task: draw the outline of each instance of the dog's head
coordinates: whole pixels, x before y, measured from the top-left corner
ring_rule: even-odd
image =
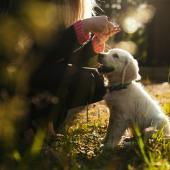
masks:
[[[137,62],[130,53],[126,51],[121,49],[115,48],[116,49],[112,49],[106,53],[100,53],[98,59],[99,57],[99,62],[105,70],[111,70],[105,72],[105,75],[108,79],[110,84],[111,83],[128,83],[134,80],[138,80],[140,79],[138,63]]]

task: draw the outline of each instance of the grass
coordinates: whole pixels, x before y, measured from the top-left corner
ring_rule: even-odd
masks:
[[[162,132],[160,131],[156,133],[147,141],[141,136],[140,132],[136,127],[137,138],[128,145],[124,142],[119,145],[113,150],[103,150],[103,145],[102,143],[106,133],[108,121],[108,113],[106,108],[103,102],[91,105],[86,109],[81,110],[78,114],[74,114],[75,110],[70,114],[74,115],[68,120],[67,125],[62,133],[57,135],[57,137],[53,138],[45,138],[45,145],[43,145],[43,155],[41,149],[42,145],[45,135],[44,131],[40,129],[36,136],[32,147],[28,153],[22,157],[15,149],[11,156],[13,161],[9,164],[9,160],[5,160],[4,164],[0,165],[0,170],[16,169],[19,170],[33,170],[35,169],[50,170],[117,170],[170,170],[170,140],[163,138]],[[170,97],[169,93],[159,94],[153,93],[157,99],[161,102],[162,107],[167,114],[170,114]],[[162,100],[162,98],[166,98],[166,100]]]
[[[89,170],[106,169],[115,170],[119,169],[140,170],[170,170],[170,140],[164,139],[161,131],[153,134],[152,138],[147,141],[143,139],[138,129],[136,129],[137,137],[137,141],[132,142],[130,146],[119,145],[116,149],[112,150],[107,150],[103,151],[102,146],[102,142],[105,136],[106,131],[107,127],[107,113],[103,113],[103,115],[95,114],[95,109],[92,107],[88,113],[89,119],[87,123],[86,114],[80,112],[76,119],[68,126],[67,133],[63,136],[53,141],[53,146],[61,157],[64,157],[64,163],[61,162],[62,165],[66,165],[70,168],[63,167],[63,169],[80,169]],[[167,114],[170,113],[170,104],[167,103],[162,105]],[[64,156],[62,156],[64,152]],[[67,164],[69,161],[69,165]]]
[[[170,140],[164,139],[161,131],[153,134],[152,138],[146,141],[141,137],[140,131],[137,130],[137,142],[132,142],[130,146],[118,146],[115,150],[103,151],[102,148],[102,142],[105,136],[106,131],[107,127],[108,116],[107,111],[101,108],[102,111],[99,115],[99,110],[96,110],[96,107],[91,107],[88,113],[89,118],[87,122],[87,114],[85,114],[80,112],[76,119],[72,123],[67,130],[67,135],[63,137],[63,142],[55,141],[55,149],[60,150],[61,156],[64,152],[68,154],[70,164],[69,169],[104,169],[115,169],[144,170],[170,170]],[[169,93],[159,94],[159,95],[155,94],[155,96],[160,102],[164,98],[168,99],[161,103],[163,110],[168,114],[170,114],[170,97]]]

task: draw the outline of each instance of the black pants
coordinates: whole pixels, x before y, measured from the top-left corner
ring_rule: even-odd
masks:
[[[78,67],[73,65],[61,64],[56,66],[55,64],[43,68],[35,72],[32,78],[31,83],[31,92],[28,98],[32,98],[30,105],[30,117],[31,122],[33,120],[38,121],[39,126],[43,121],[43,125],[46,120],[51,119],[55,122],[56,127],[58,127],[62,124],[66,117],[68,109],[93,103],[102,100],[105,93],[104,81],[102,76],[98,73],[96,69]]]

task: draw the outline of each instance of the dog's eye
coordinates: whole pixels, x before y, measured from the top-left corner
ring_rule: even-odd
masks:
[[[112,55],[113,58],[117,58],[118,60],[119,57],[117,53],[116,53]]]

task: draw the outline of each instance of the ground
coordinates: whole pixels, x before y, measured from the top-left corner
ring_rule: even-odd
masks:
[[[150,93],[148,94],[150,94],[158,100],[161,104],[168,103],[170,104],[170,84],[168,83],[163,83],[159,84],[155,84],[147,85],[145,86],[147,91]]]
[[[45,170],[170,170],[170,139],[164,138],[161,132],[155,133],[149,140],[145,140],[136,128],[137,137],[129,142],[127,134],[123,136],[122,143],[112,150],[103,150],[103,143],[102,143],[106,133],[108,122],[109,113],[104,101],[102,101],[82,108],[76,108],[71,111],[64,127],[56,137],[52,137],[48,136],[46,139],[45,131],[41,129],[36,134],[31,150],[22,157],[15,149],[14,152],[7,156],[7,160],[4,160],[4,164],[0,165],[0,169],[5,170],[9,170],[13,169],[22,170],[36,170],[40,169]],[[158,84],[151,84],[147,82],[144,82],[145,88],[149,94],[157,100],[166,114],[170,115],[170,84],[166,83]],[[11,162],[9,164],[8,158]]]
[[[78,108],[74,109],[70,112],[66,127],[67,131],[65,135],[61,135],[55,139],[52,143],[53,148],[55,148],[57,152],[62,158],[60,162],[64,169],[68,169],[75,170],[73,169],[98,170],[106,170],[104,169],[113,170],[121,170],[130,169],[128,170],[136,169],[140,170],[147,169],[152,170],[156,169],[169,170],[170,168],[170,140],[166,141],[162,139],[161,135],[157,134],[150,142],[144,143],[143,139],[139,136],[138,140],[135,144],[127,145],[119,145],[116,149],[112,150],[103,151],[102,146],[102,142],[105,136],[106,131],[108,122],[108,116],[109,116],[107,108],[105,105],[104,101],[103,101],[87,106],[84,108]],[[170,84],[166,83],[158,84],[145,84],[145,88],[151,96],[157,100],[160,104],[165,112],[170,115]]]

